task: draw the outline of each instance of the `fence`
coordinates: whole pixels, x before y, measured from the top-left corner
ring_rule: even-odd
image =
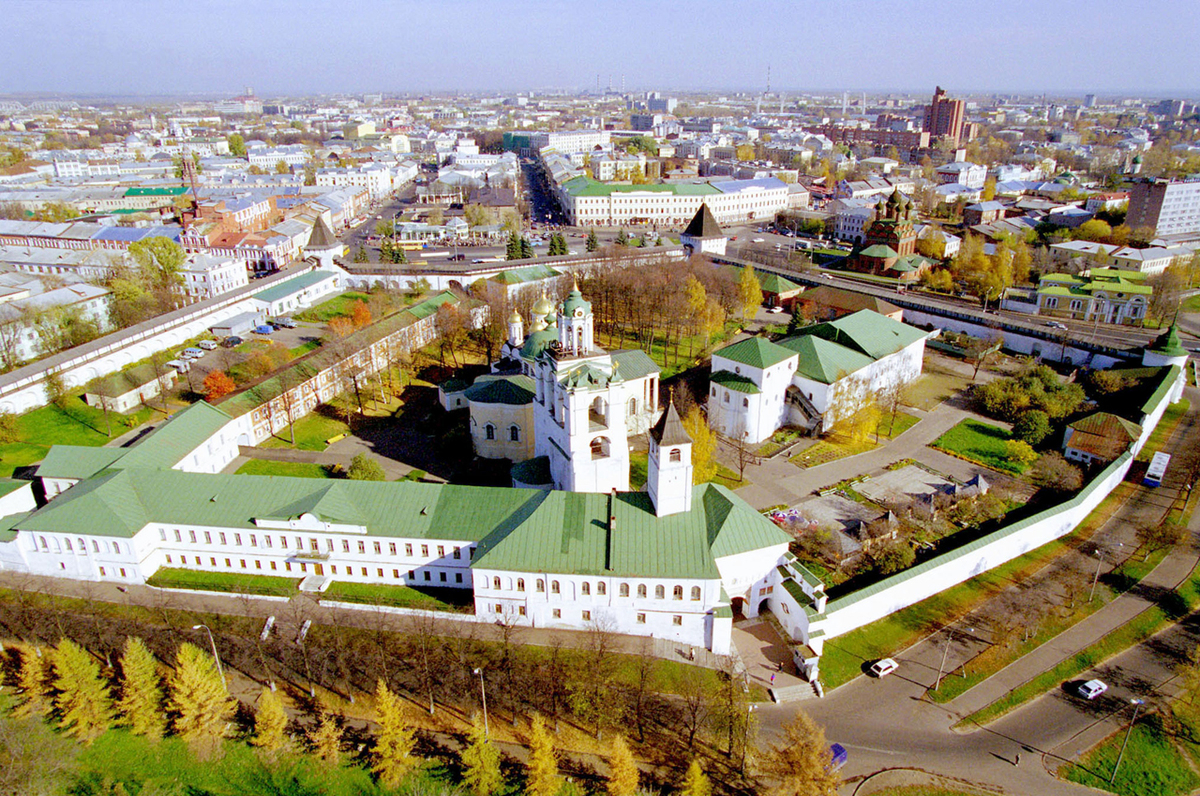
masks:
[[[1172,399],[1177,397],[1182,387],[1182,369],[1173,365],[1144,409],[1141,434],[1130,449],[1106,467],[1075,496],[1067,501],[858,591],[828,603],[824,617],[810,624],[810,633],[822,630],[826,639],[838,636],[905,608],[1035,549],[1070,532],[1124,479],[1137,454],[1155,428]]]

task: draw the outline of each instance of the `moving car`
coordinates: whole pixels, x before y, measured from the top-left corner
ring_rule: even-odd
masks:
[[[1100,680],[1096,679],[1092,679],[1082,683],[1078,687],[1078,694],[1088,700],[1094,699],[1104,693],[1108,688],[1107,684]]]
[[[877,678],[881,678],[895,671],[898,667],[898,663],[894,660],[890,658],[881,659],[871,666],[870,673]]]
[[[197,343],[197,346],[201,349],[208,351],[214,350],[218,348],[217,342],[210,340],[202,340]]]
[[[848,752],[842,744],[834,743],[829,746],[830,757],[831,755],[830,769],[835,771],[840,769],[845,765],[848,760]]]
[[[776,306],[768,308],[767,312],[771,314],[779,314],[783,312],[783,307]]]
[[[1047,327],[1060,330],[1066,330],[1069,328],[1060,322],[1056,321],[1048,321],[1044,323]]]
[[[254,333],[262,335],[270,335],[275,331],[275,327],[265,324],[255,327],[253,330]]]

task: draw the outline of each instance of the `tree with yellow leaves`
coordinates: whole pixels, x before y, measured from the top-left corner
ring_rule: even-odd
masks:
[[[375,698],[378,727],[375,733],[375,748],[376,762],[372,770],[379,775],[380,780],[386,787],[394,788],[412,771],[418,767],[421,761],[413,753],[415,745],[415,729],[408,723],[401,699],[388,689],[381,678],[377,683]]]
[[[289,744],[287,733],[288,718],[280,695],[268,687],[264,687],[261,694],[255,719],[255,734],[252,743],[268,753],[272,754],[285,750]]]
[[[475,796],[489,796],[499,790],[503,784],[499,750],[489,740],[478,713],[472,717],[472,725],[468,735],[468,743],[461,755],[461,761],[465,769],[464,780]]]
[[[738,285],[738,295],[742,317],[746,319],[752,319],[756,314],[763,301],[763,295],[760,282],[751,266],[744,266]]]
[[[98,663],[86,650],[69,640],[62,639],[52,654],[55,673],[54,684],[57,691],[55,702],[61,718],[60,725],[67,733],[75,736],[88,745],[110,728],[112,717],[111,698],[107,684],[102,677]]]
[[[784,739],[782,743],[772,744],[768,752],[760,758],[760,770],[771,782],[765,793],[769,796],[836,796],[841,777],[833,770],[831,756],[823,729],[802,711],[798,713],[784,729]]]
[[[692,405],[681,420],[685,429],[692,441],[692,449],[693,483],[698,484],[709,482],[717,474],[717,463],[715,459],[717,441],[714,432],[710,429],[704,416],[698,407]]]
[[[186,741],[198,757],[205,760],[218,752],[235,712],[236,702],[229,694],[213,658],[192,644],[184,643],[177,652],[175,670],[170,678],[171,693],[169,707],[175,714],[174,728],[177,734]]]
[[[44,716],[49,712],[51,705],[49,686],[47,682],[48,662],[39,649],[27,647],[20,647],[21,662],[18,681],[24,701],[17,710],[18,716]]]
[[[611,752],[609,758],[609,774],[606,787],[608,796],[634,796],[638,792],[639,780],[639,771],[633,756],[624,737],[619,734],[613,740]]]
[[[317,727],[309,734],[309,739],[322,763],[331,768],[339,767],[341,760],[341,730],[334,715],[323,710]]]
[[[539,714],[534,716],[531,725],[529,744],[529,756],[526,764],[527,776],[525,792],[527,796],[556,796],[562,784],[558,771],[558,762],[552,738],[546,727],[544,719]]]
[[[711,782],[705,773],[699,759],[693,759],[686,773],[683,788],[680,792],[681,796],[711,796],[712,792]]]
[[[141,639],[128,636],[120,663],[121,673],[121,697],[116,707],[123,724],[127,725],[133,733],[156,741],[164,735],[166,723],[157,661]]]

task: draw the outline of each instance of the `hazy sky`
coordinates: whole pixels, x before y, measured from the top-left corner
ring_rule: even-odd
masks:
[[[1200,4],[1193,0],[1015,0],[1000,3],[975,0],[639,0],[521,0],[189,0],[1,0],[0,93],[39,92],[142,94],[233,94],[250,84],[259,95],[378,91],[495,90],[538,88],[589,88],[625,80],[628,88],[762,89],[770,63],[772,89],[931,90],[937,83],[956,93],[975,91],[1084,91],[1195,95],[1200,92]]]

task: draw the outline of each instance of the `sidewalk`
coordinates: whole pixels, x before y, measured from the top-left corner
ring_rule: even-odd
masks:
[[[1156,603],[1156,597],[1175,590],[1190,574],[1197,564],[1197,540],[1200,529],[1200,511],[1194,511],[1188,522],[1190,542],[1173,549],[1137,586],[1115,598],[1096,612],[998,672],[944,706],[962,718],[1001,698],[1019,686],[1076,654],[1123,625]],[[1173,449],[1179,441],[1179,435],[1186,432],[1188,428],[1184,420],[1171,439]],[[1120,521],[1123,514],[1136,504],[1132,498],[1110,521]]]

